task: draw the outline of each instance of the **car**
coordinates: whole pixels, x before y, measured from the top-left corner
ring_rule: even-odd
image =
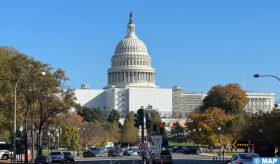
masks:
[[[83,152],[83,157],[99,157],[99,156],[98,152],[94,151],[92,151],[88,150],[88,151]]]
[[[51,158],[49,156],[43,155],[39,155],[38,157],[37,155],[34,161],[35,164],[51,164],[52,162]]]
[[[108,151],[108,157],[115,157],[120,156],[118,157],[123,156],[123,153],[121,149],[115,148]]]
[[[52,160],[53,163],[59,162],[60,163],[64,163],[65,162],[64,155],[62,152],[56,151],[55,152],[51,152],[50,155],[49,155]]]
[[[184,153],[182,152],[186,149],[182,147],[176,147],[174,148],[173,148],[172,152],[177,153]]]
[[[75,162],[75,160],[74,155],[70,152],[63,152],[65,161]]]
[[[172,164],[172,153],[171,155],[170,151],[166,150],[162,150],[159,157],[155,156],[156,155],[151,156],[151,157],[150,159],[153,164],[162,164],[160,163],[168,164]]]
[[[105,149],[102,147],[93,147],[95,148],[90,148],[90,152],[91,151],[98,156],[103,156],[105,152]]]
[[[185,154],[199,155],[198,154],[197,149],[195,148],[185,148],[182,153]]]
[[[131,148],[129,149],[124,151],[123,154],[123,155],[128,156],[138,156],[137,149],[133,149]]]
[[[251,160],[255,157],[255,158],[259,158],[259,155],[255,153],[235,153],[228,164],[234,164],[238,163],[242,164],[240,163],[245,164],[252,164],[255,163]]]

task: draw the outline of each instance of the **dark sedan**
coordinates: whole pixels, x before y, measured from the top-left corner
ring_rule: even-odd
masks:
[[[90,151],[87,151],[83,152],[83,157],[99,157],[99,154],[95,153],[97,152]]]
[[[195,148],[186,148],[183,150],[183,154],[187,154],[198,155],[197,149]]]
[[[51,164],[52,162],[51,158],[49,156],[43,155],[39,155],[41,156],[37,156],[34,161],[35,164]]]
[[[121,149],[112,149],[108,151],[108,157],[112,157],[123,156],[123,153]]]
[[[74,155],[70,152],[63,152],[65,161],[75,162],[75,160]]]

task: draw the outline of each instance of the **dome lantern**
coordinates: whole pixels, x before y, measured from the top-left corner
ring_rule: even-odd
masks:
[[[130,18],[128,25],[127,26],[127,37],[126,35],[127,38],[132,37],[137,37],[135,33],[135,26],[132,19],[132,13],[131,11],[129,16]]]

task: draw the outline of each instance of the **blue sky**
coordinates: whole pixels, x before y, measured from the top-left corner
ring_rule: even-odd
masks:
[[[88,83],[93,88],[99,89],[107,85],[107,70],[110,66],[110,61],[116,45],[126,34],[126,26],[129,19],[128,15],[132,10],[137,36],[144,41],[152,58],[152,65],[156,70],[156,84],[164,88],[170,88],[177,85],[187,91],[206,92],[213,86],[218,84],[239,83],[246,91],[263,92],[273,92],[277,94],[277,100],[280,100],[280,82],[273,78],[253,78],[253,73],[268,74],[280,76],[279,66],[280,52],[280,0],[263,1],[255,0],[182,0],[175,1],[123,0],[95,0],[72,1],[66,0],[50,0],[46,1],[30,0],[26,1],[16,0],[0,2],[0,45],[13,47],[36,59],[49,64],[55,68],[61,68],[65,70],[70,80],[66,85],[73,88],[79,88],[82,83]]]

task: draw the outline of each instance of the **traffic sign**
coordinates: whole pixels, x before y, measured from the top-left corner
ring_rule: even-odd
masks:
[[[232,143],[232,147],[235,148],[248,148],[250,146],[249,141],[235,141]]]
[[[147,149],[147,145],[143,143],[142,142],[139,146],[139,150],[142,152],[145,152]]]
[[[153,138],[153,144],[157,146],[161,146],[162,144],[162,136],[160,135],[154,135]]]

